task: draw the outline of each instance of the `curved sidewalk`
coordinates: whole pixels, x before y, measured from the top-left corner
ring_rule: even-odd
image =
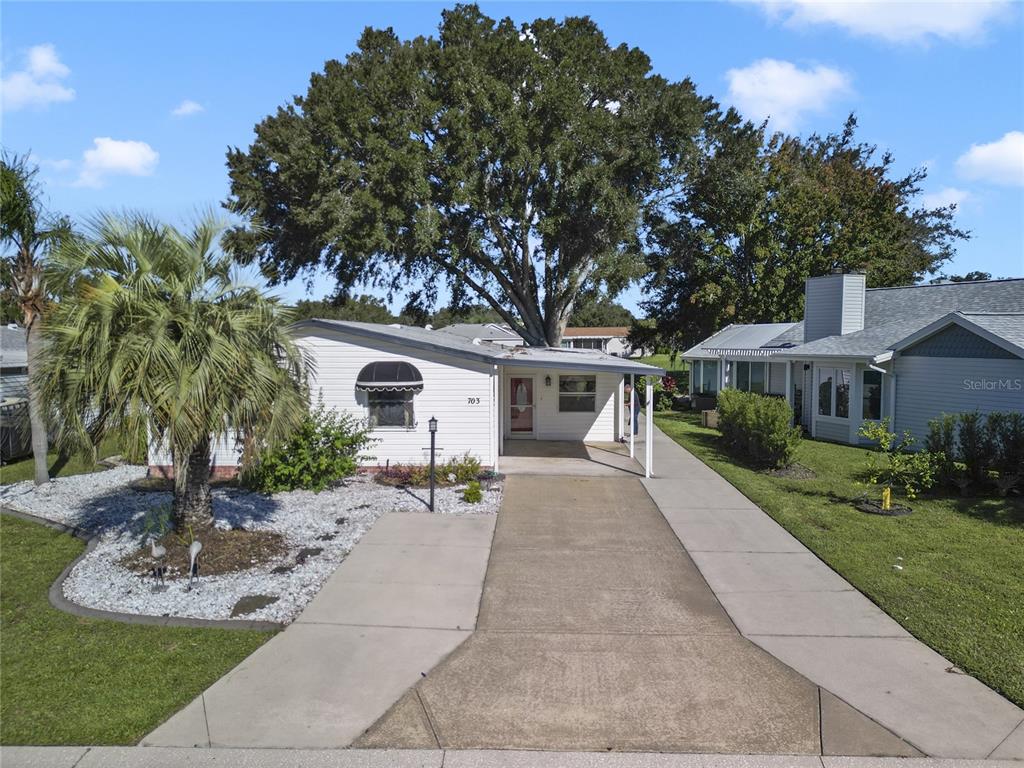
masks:
[[[942,757],[1024,759],[1024,711],[970,676],[956,671],[948,660],[918,641],[713,470],[655,428],[655,477],[642,481],[740,632],[746,637],[812,681],[841,698],[928,755]]]

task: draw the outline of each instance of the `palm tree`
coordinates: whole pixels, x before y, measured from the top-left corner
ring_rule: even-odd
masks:
[[[292,317],[282,303],[259,288],[239,280],[234,262],[217,248],[223,227],[207,214],[187,234],[138,214],[102,217],[92,223],[85,237],[75,239],[54,253],[48,274],[62,297],[43,324],[48,351],[40,379],[45,400],[57,416],[59,445],[86,451],[106,434],[117,433],[132,441],[145,440],[170,448],[174,471],[173,522],[178,532],[212,524],[210,484],[212,442],[233,437],[258,445],[270,445],[288,436],[309,410],[304,387],[310,363],[286,331]]]
[[[29,415],[36,485],[46,483],[49,479],[47,463],[48,439],[43,409],[31,377],[40,362],[40,323],[47,299],[43,276],[43,261],[48,252],[72,232],[67,219],[48,216],[42,207],[40,187],[36,179],[38,167],[30,163],[27,157],[5,153],[0,160],[0,242],[5,248],[3,270],[5,299],[15,304],[26,332],[27,361],[29,373]]]

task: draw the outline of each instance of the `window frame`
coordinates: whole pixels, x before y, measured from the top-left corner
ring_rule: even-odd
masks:
[[[877,371],[870,368],[866,368],[862,371],[861,384],[861,421],[881,421],[884,402],[885,377],[881,371]],[[868,374],[871,374],[877,378],[877,399],[878,403],[877,412],[877,416],[873,417],[866,415],[867,411],[866,407],[869,401],[869,387],[876,387],[873,382],[870,386],[867,381]]]
[[[366,396],[368,419],[368,426],[370,430],[383,430],[412,431],[417,428],[414,403],[416,392],[412,390],[366,390]],[[377,409],[382,407],[380,400],[391,402],[391,404],[400,403],[403,407],[404,419],[402,424],[380,424]]]
[[[841,366],[815,366],[816,418],[834,419],[846,422],[850,421],[850,408],[854,380],[852,368]],[[822,381],[822,375],[827,373],[831,380],[828,391],[829,413],[822,412],[823,396],[822,384],[826,383]],[[842,386],[840,382],[841,375],[845,380],[845,393],[846,415],[840,415],[840,397]]]
[[[702,360],[701,365],[700,394],[705,395],[717,395],[720,388],[720,360]],[[705,387],[705,370],[711,365],[714,373],[710,380],[714,388],[709,391]]]
[[[557,383],[558,409],[558,413],[596,413],[597,378],[596,374],[559,374]],[[583,380],[585,385],[593,385],[581,391],[563,390],[563,380],[573,380]],[[567,399],[582,403],[589,399],[591,408],[566,408],[562,405]]]

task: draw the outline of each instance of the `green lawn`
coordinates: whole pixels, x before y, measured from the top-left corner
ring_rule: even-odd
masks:
[[[1024,500],[923,498],[909,502],[914,511],[909,517],[891,518],[869,515],[855,510],[849,502],[869,489],[862,479],[866,449],[806,440],[799,446],[797,461],[817,473],[816,479],[798,480],[775,477],[744,466],[720,451],[717,431],[700,427],[697,414],[662,412],[655,415],[658,427],[717,471],[909,631],[962,668],[1018,704],[1024,706]],[[892,568],[900,556],[903,571]]]
[[[678,380],[679,374],[688,369],[688,366],[678,354],[673,361],[669,354],[657,354],[637,359],[637,361],[664,369],[668,375],[672,376]]]
[[[50,452],[48,456],[48,465],[51,478],[88,473],[98,471],[105,468],[91,461],[76,455],[62,459],[56,452]],[[0,485],[6,485],[34,478],[34,459],[30,456],[4,465],[0,469]],[[97,452],[98,458],[104,458],[121,453],[120,441],[111,438],[101,442]]]
[[[270,638],[270,632],[152,627],[74,617],[51,607],[46,591],[65,566],[84,549],[81,541],[36,524],[0,515],[0,675],[3,695],[0,699],[0,744],[133,744]]]

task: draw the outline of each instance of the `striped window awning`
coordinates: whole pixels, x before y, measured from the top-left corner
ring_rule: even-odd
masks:
[[[410,363],[402,361],[379,361],[370,363],[361,370],[356,381],[356,388],[365,391],[398,391],[418,393],[423,389],[424,383],[421,375],[417,368]]]

